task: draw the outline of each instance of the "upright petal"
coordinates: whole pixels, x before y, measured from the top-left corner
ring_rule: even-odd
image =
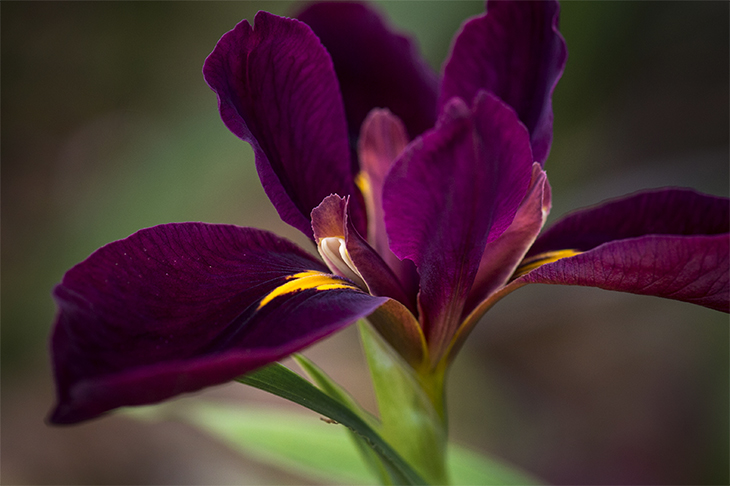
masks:
[[[358,142],[358,153],[360,161],[361,170],[357,178],[357,183],[363,193],[368,211],[368,239],[383,256],[389,248],[385,226],[382,202],[383,185],[387,174],[397,158],[409,143],[402,121],[388,110],[382,109],[373,109],[363,123]]]
[[[331,58],[308,26],[296,20],[278,17],[264,12],[258,12],[253,29],[245,19],[222,37],[206,61],[203,70],[206,81],[217,94],[221,116],[227,127],[236,135],[251,144],[255,152],[257,169],[265,190],[283,220],[311,237],[310,213],[328,194],[355,195],[352,210],[355,225],[364,231],[365,217],[353,180],[355,173],[351,163],[344,109]]]
[[[477,99],[473,113],[459,98],[447,105],[437,127],[412,143],[390,171],[384,186],[384,205],[386,224],[393,252],[399,257],[413,260],[420,275],[421,290],[419,300],[422,321],[430,347],[437,357],[460,321],[463,305],[473,281],[486,244],[500,236],[510,224],[530,182],[532,161],[528,135],[512,110],[495,97],[486,93]]]
[[[542,265],[518,279],[528,283],[546,283],[591,286],[640,294],[664,297],[694,303],[727,312],[730,305],[729,275],[730,271],[729,249],[730,241],[730,201],[724,198],[700,194],[690,190],[667,189],[640,193],[572,214],[557,223],[536,241],[528,257],[539,261],[540,256],[563,250],[577,250],[579,254]]]
[[[470,103],[481,88],[491,91],[516,110],[520,119],[529,129],[535,160],[544,164],[551,146],[553,117],[551,97],[554,89],[562,74],[567,56],[565,42],[558,30],[559,6],[557,0],[521,1],[490,0],[487,4],[487,12],[466,22],[455,40],[450,57],[445,65],[440,95],[439,106],[443,106],[455,95]]]
[[[507,283],[515,270],[525,256],[541,230],[549,213],[551,202],[550,188],[545,171],[541,169],[539,163],[534,163],[530,188],[520,206],[511,225],[499,238],[487,244],[467,303],[466,314],[472,311],[478,304]]]
[[[362,122],[373,108],[388,108],[404,121],[410,137],[415,137],[434,125],[436,118],[436,106],[438,83],[438,77],[421,58],[413,42],[406,37],[394,32],[373,8],[364,4],[351,2],[334,3],[324,2],[312,4],[299,14],[298,18],[311,26],[332,57],[343,95],[350,134],[355,139],[359,133]]]
[[[395,161],[408,144],[408,140],[403,123],[387,109],[373,109],[363,123],[358,142],[358,153],[361,166],[361,170],[356,179],[364,198],[368,215],[368,241],[398,277],[407,293],[414,296],[418,291],[418,277],[412,261],[398,259],[390,249],[385,223],[382,200],[384,182],[389,171]]]
[[[287,241],[260,230],[223,225],[188,223],[164,225],[142,230],[125,239],[106,245],[69,271],[54,292],[59,311],[52,338],[52,356],[59,402],[50,419],[53,423],[72,423],[90,419],[117,407],[152,403],[186,392],[221,383],[290,354],[372,312],[386,300],[363,293],[347,281],[333,275],[319,261]]]

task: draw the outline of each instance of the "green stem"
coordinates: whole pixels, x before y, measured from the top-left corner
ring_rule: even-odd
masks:
[[[446,465],[447,427],[444,400],[444,369],[422,373],[416,372],[368,323],[360,322],[360,332],[363,346],[370,370],[377,400],[382,424],[381,432],[384,438],[411,466],[431,484],[448,484]]]

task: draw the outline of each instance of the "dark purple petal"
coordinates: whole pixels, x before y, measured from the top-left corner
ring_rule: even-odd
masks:
[[[54,292],[59,311],[52,338],[52,356],[59,401],[49,420],[55,423],[71,423],[87,420],[117,407],[153,403],[180,394],[219,384],[298,350],[374,311],[385,299],[373,297],[355,288],[351,283],[330,274],[323,264],[293,244],[264,231],[233,226],[187,223],[164,225],[142,230],[123,240],[106,245],[69,271]]]
[[[638,294],[663,297],[692,303],[726,312],[730,312],[730,297],[728,279],[730,264],[728,257],[730,234],[710,236],[675,236],[653,235],[610,242],[584,253],[543,265],[519,279],[525,282],[589,286]]]
[[[481,89],[491,91],[514,108],[529,131],[535,160],[543,164],[547,157],[551,146],[553,118],[551,96],[564,68],[567,54],[564,40],[558,30],[559,6],[557,1],[498,1],[490,0],[487,4],[487,13],[467,21],[455,40],[450,57],[445,66],[440,95],[439,106],[444,106],[452,97],[457,96],[470,103]]]
[[[372,295],[389,297],[400,302],[412,311],[415,311],[416,294],[409,295],[404,291],[398,278],[378,254],[357,232],[348,221],[348,201],[336,195],[331,195],[323,200],[321,204],[312,211],[312,225],[315,238],[320,253],[327,264],[334,273],[351,280],[369,291]],[[322,247],[328,238],[333,240],[328,246],[329,252]],[[343,243],[346,250],[345,259],[340,254]]]
[[[716,235],[730,232],[730,201],[726,198],[701,194],[692,190],[669,188],[657,190],[645,191],[603,203],[595,207],[579,210],[563,218],[554,224],[538,238],[528,254],[530,256],[551,251],[570,249],[585,251],[607,242],[652,234],[671,235]]]
[[[548,283],[591,286],[646,295],[654,295],[694,303],[727,312],[730,299],[728,287],[730,227],[730,203],[728,199],[700,194],[690,190],[666,189],[640,193],[572,214],[557,223],[538,239],[529,253],[530,257],[536,258],[548,252],[571,249],[585,252],[575,256],[544,265],[518,279],[530,283]]]
[[[330,57],[310,28],[297,20],[282,18],[260,11],[255,18],[255,29],[244,20],[222,37],[206,61],[203,70],[206,81],[217,94],[221,116],[227,127],[236,135],[251,144],[255,152],[257,169],[265,190],[283,220],[311,237],[310,212],[329,194],[356,195],[351,210],[357,227],[365,230],[365,218],[353,180],[355,174],[351,162],[344,108]]]
[[[394,165],[385,182],[383,203],[387,229],[393,252],[400,258],[413,260],[420,274],[421,292],[419,298],[421,317],[429,345],[438,346],[448,341],[448,335],[458,324],[465,300],[487,243],[496,239],[508,228],[530,184],[532,162],[528,134],[512,110],[495,97],[486,93],[477,99],[473,113],[458,97],[448,104],[436,128],[410,144]]]
[[[376,10],[369,6],[354,2],[340,3],[314,3],[299,14],[298,18],[310,25],[332,57],[343,95],[350,134],[354,139],[359,133],[362,122],[373,108],[387,108],[402,119],[411,137],[415,137],[433,125],[436,119],[436,107],[438,80],[436,75],[421,58],[413,42],[406,37],[393,32]]]
[[[534,163],[530,188],[518,210],[511,225],[499,238],[487,244],[474,281],[466,307],[465,313],[471,312],[478,304],[507,283],[537,237],[545,222],[551,206],[551,193],[546,174],[538,163]]]

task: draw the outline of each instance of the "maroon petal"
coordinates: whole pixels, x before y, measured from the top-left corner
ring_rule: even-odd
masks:
[[[550,188],[545,171],[543,171],[538,163],[534,163],[530,188],[518,210],[511,225],[499,238],[487,244],[466,306],[465,313],[469,313],[480,303],[497,290],[505,285],[530,248],[542,228],[549,213],[551,202]]]
[[[441,346],[458,324],[465,300],[474,278],[486,244],[500,236],[511,223],[530,182],[532,162],[528,134],[512,110],[493,96],[486,94],[477,98],[474,113],[458,97],[447,105],[437,128],[411,143],[392,168],[385,182],[383,203],[387,229],[393,252],[400,258],[413,260],[420,274],[421,292],[419,298],[421,318],[430,346]]]
[[[530,256],[551,251],[570,249],[585,251],[607,242],[652,234],[669,235],[717,235],[730,232],[730,204],[727,198],[702,194],[688,189],[667,188],[640,192],[632,195],[612,200],[591,208],[579,210],[563,218],[554,224],[538,238],[528,254]]]
[[[343,95],[350,134],[354,139],[359,133],[361,124],[372,108],[387,108],[403,120],[411,138],[432,127],[436,119],[436,107],[438,80],[436,75],[421,58],[412,41],[406,37],[393,32],[377,11],[366,5],[352,2],[336,3],[324,2],[311,5],[299,14],[298,18],[310,25],[332,57]]]
[[[558,2],[553,0],[527,1],[496,1],[490,0],[487,5],[487,13],[467,21],[455,40],[450,57],[444,67],[439,106],[445,105],[452,97],[457,96],[470,103],[481,89],[491,91],[516,110],[520,119],[529,129],[535,160],[543,164],[547,157],[551,146],[553,118],[551,96],[564,68],[567,54],[564,40],[558,31],[559,9]]]
[[[221,116],[227,127],[236,135],[251,144],[255,152],[257,169],[265,190],[283,220],[311,237],[310,211],[332,192],[344,196],[357,194],[351,162],[344,110],[331,59],[309,27],[298,21],[260,12],[255,16],[255,29],[244,20],[222,37],[206,61],[203,70],[206,81],[217,94]],[[356,226],[365,231],[365,216],[356,197],[351,210]]]
[[[349,282],[330,274],[323,264],[294,245],[265,231],[231,226],[187,223],[164,225],[142,230],[127,238],[102,247],[83,262],[71,269],[54,292],[59,311],[52,338],[52,356],[59,401],[49,420],[55,423],[72,423],[86,420],[118,407],[154,403],[176,395],[229,381],[237,376],[284,357],[369,314],[385,301],[360,291]]]
[[[646,295],[652,295],[690,302],[727,312],[730,305],[728,277],[730,270],[728,251],[730,240],[730,203],[728,199],[700,194],[690,190],[667,189],[637,194],[572,214],[557,223],[539,238],[528,256],[538,260],[541,254],[568,249],[580,251],[584,253],[543,265],[519,278],[528,283],[547,283],[591,286]]]

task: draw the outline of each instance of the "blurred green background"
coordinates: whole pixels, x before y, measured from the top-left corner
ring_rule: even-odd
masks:
[[[175,221],[207,221],[266,228],[306,245],[301,235],[280,222],[258,183],[249,146],[229,133],[218,117],[215,96],[202,80],[202,63],[221,35],[261,9],[285,15],[302,6],[285,2],[3,2],[1,7],[2,111],[2,484],[237,484],[296,483],[302,480],[241,457],[185,425],[170,423],[148,425],[118,415],[71,428],[50,428],[42,420],[54,401],[46,344],[55,311],[49,292],[65,271],[100,246],[144,227]],[[533,286],[508,297],[490,312],[471,337],[450,375],[449,402],[453,439],[516,463],[547,481],[560,484],[728,484],[729,329],[727,315],[677,302],[580,288]],[[554,96],[555,138],[547,168],[553,190],[553,219],[571,209],[644,188],[677,185],[720,195],[728,195],[728,112],[728,2],[564,2],[560,27],[568,43],[569,63]],[[463,19],[483,11],[482,2],[412,2],[381,2],[396,28],[414,34],[431,65],[438,70]],[[373,401],[354,331],[350,328],[307,352],[371,408]],[[205,391],[201,396],[285,405],[237,384]]]

